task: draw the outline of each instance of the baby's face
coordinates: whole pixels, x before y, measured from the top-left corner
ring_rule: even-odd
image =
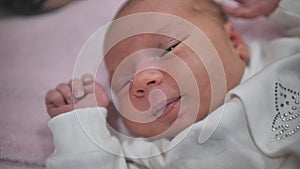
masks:
[[[241,79],[245,65],[231,41],[226,26],[213,21],[208,17],[199,17],[195,16],[188,10],[182,10],[182,5],[174,6],[170,11],[163,7],[164,2],[156,11],[173,14],[186,19],[202,31],[209,39],[202,39],[200,44],[195,33],[192,29],[184,28],[179,28],[175,25],[166,23],[161,32],[167,32],[171,31],[176,34],[177,38],[156,33],[142,33],[125,39],[113,46],[108,52],[105,58],[106,63],[111,79],[111,85],[117,104],[116,106],[119,111],[126,126],[134,135],[144,137],[153,137],[158,136],[173,137],[178,133],[195,122],[201,120],[207,116],[209,112],[215,109],[223,103],[226,92],[238,84]],[[222,68],[222,72],[216,72],[220,69],[211,69],[213,65],[209,65],[205,58],[215,58]],[[213,47],[217,51],[213,52],[202,53],[196,52],[194,48],[203,48],[203,43]],[[225,89],[217,94],[212,94],[214,87],[219,85],[219,89]],[[140,6],[131,8],[128,13],[140,12]],[[152,6],[154,1],[146,1],[144,5]],[[217,77],[224,75],[224,78]],[[211,79],[220,79],[220,81],[216,80]]]

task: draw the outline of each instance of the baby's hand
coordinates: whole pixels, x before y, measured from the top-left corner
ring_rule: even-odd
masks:
[[[252,18],[265,15],[266,16],[270,15],[276,8],[278,5],[280,1],[281,0],[232,0],[237,3],[237,4],[234,5],[231,0],[231,3],[228,2],[228,0],[217,0],[223,7],[226,12],[232,15],[237,17],[248,18]]]
[[[56,86],[56,88],[48,91],[45,98],[45,102],[48,114],[52,117],[75,109],[76,108],[96,107],[98,106],[103,107],[107,107],[109,104],[109,99],[104,89],[100,84],[95,82],[92,76],[88,74],[84,74],[80,80],[78,79],[71,80],[69,83],[61,83]]]

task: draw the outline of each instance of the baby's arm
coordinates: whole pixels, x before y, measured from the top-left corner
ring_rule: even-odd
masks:
[[[88,74],[84,74],[81,79],[76,79],[72,80],[68,83],[61,83],[56,86],[56,88],[48,91],[45,98],[45,102],[48,114],[52,117],[56,116],[63,113],[68,112],[76,108],[97,107],[107,107],[109,103],[109,99],[104,89],[101,85],[94,81],[93,77]]]
[[[109,99],[102,86],[95,82],[95,84],[92,75],[85,75],[80,79],[76,79],[72,80],[68,83],[61,83],[54,89],[48,91],[45,100],[48,114],[53,118],[47,123],[53,135],[53,140],[55,147],[53,154],[47,159],[46,165],[47,169],[68,168],[88,169],[101,168],[107,169],[112,168],[121,168],[126,169],[127,165],[124,158],[115,154],[123,155],[120,143],[114,136],[113,138],[106,126],[107,107],[109,103]]]
[[[159,153],[159,150],[154,143],[148,142],[141,139],[137,139],[129,144],[128,141],[122,144],[118,139],[111,134],[107,127],[107,120],[106,122],[107,111],[106,107],[108,106],[109,100],[102,86],[94,82],[93,77],[89,75],[85,75],[79,80],[72,80],[68,83],[61,83],[54,89],[48,91],[45,100],[48,113],[53,118],[49,121],[48,125],[53,135],[53,139],[55,147],[53,154],[47,159],[46,164],[47,169],[69,168],[80,169],[92,169],[96,168],[111,169],[119,169],[136,168],[143,165],[153,166],[162,165],[163,161],[162,156],[157,156],[151,160],[144,158],[133,159],[131,163],[126,163],[125,155],[140,157],[143,153]]]
[[[46,169],[70,169],[68,168],[77,169],[117,169],[115,168],[125,169],[129,168],[123,155],[123,151],[119,141],[116,137],[112,136],[106,126],[106,120],[107,110],[102,107],[94,107],[88,108],[76,109],[68,113],[65,113],[55,117],[49,121],[48,125],[53,135],[53,140],[55,147],[53,154],[47,158],[46,165]]]

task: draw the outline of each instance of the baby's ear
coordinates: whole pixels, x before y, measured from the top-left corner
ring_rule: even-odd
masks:
[[[224,26],[225,30],[227,33],[229,37],[234,49],[240,57],[242,60],[247,61],[249,58],[249,50],[247,46],[239,32],[237,32],[235,28],[234,28],[232,23],[230,22],[226,22]]]

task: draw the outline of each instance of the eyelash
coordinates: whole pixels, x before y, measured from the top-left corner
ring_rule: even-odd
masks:
[[[162,57],[168,53],[174,50],[181,42],[179,42],[175,44],[166,49],[162,55],[160,56]]]
[[[166,51],[170,52],[175,49],[176,46],[175,45],[170,47],[166,50]]]

